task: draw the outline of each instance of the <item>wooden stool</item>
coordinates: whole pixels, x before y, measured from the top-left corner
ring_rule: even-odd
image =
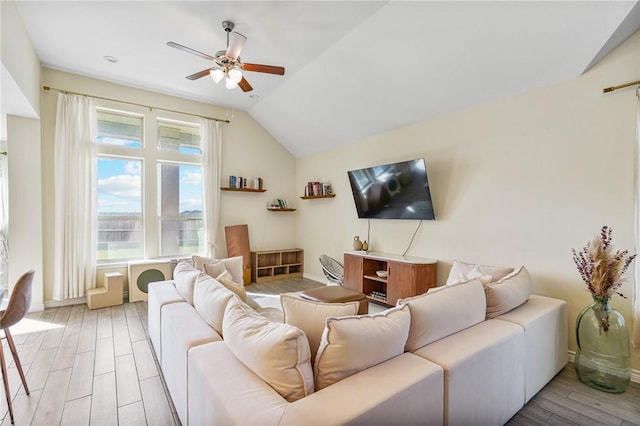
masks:
[[[354,301],[358,301],[359,303],[358,315],[367,314],[368,312],[368,301],[365,295],[362,293],[339,286],[325,286],[303,291],[300,296],[308,300],[327,303],[342,303]]]

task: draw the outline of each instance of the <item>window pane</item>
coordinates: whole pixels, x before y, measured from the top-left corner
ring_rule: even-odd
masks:
[[[201,155],[200,132],[200,127],[196,125],[184,123],[158,120],[158,137],[159,139],[158,146],[160,150],[180,152],[183,153]]]
[[[98,261],[109,261],[143,258],[142,186],[141,170],[143,165],[140,160],[99,157],[98,162],[97,208],[98,212]]]
[[[142,117],[133,115],[122,114],[103,110],[97,110],[97,139],[99,143],[117,145],[138,148],[142,147]]]
[[[203,252],[204,244],[202,213],[202,172],[200,166],[180,164],[165,164],[160,165],[160,237],[160,256],[167,256],[198,253]]]

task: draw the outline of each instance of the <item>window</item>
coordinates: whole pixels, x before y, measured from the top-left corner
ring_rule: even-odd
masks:
[[[161,117],[154,111],[137,110],[123,111],[100,105],[97,111],[98,172],[97,193],[98,223],[98,262],[109,263],[148,258],[180,256],[202,253],[204,248],[203,197],[201,161],[200,126],[181,116]]]

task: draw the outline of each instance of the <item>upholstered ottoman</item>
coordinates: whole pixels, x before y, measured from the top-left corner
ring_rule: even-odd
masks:
[[[354,301],[358,301],[359,303],[358,315],[367,314],[368,312],[368,300],[364,294],[353,290],[347,289],[341,286],[325,286],[307,290],[301,293],[301,297],[309,300],[327,303],[342,303]]]

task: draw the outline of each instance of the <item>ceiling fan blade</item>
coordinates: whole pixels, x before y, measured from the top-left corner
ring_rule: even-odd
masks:
[[[186,79],[192,80],[196,80],[201,78],[205,76],[210,74],[211,68],[207,68],[207,69],[201,71],[193,74],[186,77]]]
[[[211,61],[215,60],[215,58],[207,54],[198,51],[177,43],[173,42],[169,41],[171,42],[167,42],[167,45],[174,48],[187,52]]]
[[[229,35],[229,41],[227,49],[226,56],[230,59],[235,60],[239,57],[240,53],[244,46],[247,40],[245,36],[239,33],[235,32],[231,32]]]
[[[280,66],[276,66],[257,64],[247,63],[243,63],[242,68],[247,71],[266,73],[280,75],[285,75],[285,68]]]
[[[239,83],[238,82],[238,86],[242,89],[243,92],[248,92],[253,90],[252,86],[249,84],[247,80],[243,77]]]

